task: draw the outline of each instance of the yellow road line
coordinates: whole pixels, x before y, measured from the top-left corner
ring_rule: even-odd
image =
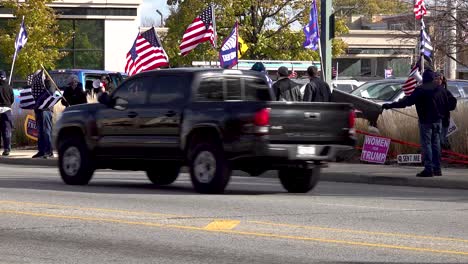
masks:
[[[236,226],[240,224],[240,221],[234,220],[214,220],[206,226],[205,227],[204,229],[209,230],[231,230],[235,228]]]
[[[52,204],[45,203],[23,202],[4,200],[0,200],[0,204],[11,204],[26,205],[38,207],[41,206],[49,207],[74,209],[78,210],[99,211],[104,212],[121,213],[131,215],[143,215],[158,216],[175,217],[188,218],[193,216],[179,215],[171,214],[155,213],[140,211],[132,211],[112,209],[99,208],[87,207],[72,206]]]
[[[327,239],[308,237],[294,236],[265,233],[248,232],[231,230],[213,230],[192,226],[172,225],[168,225],[153,223],[122,220],[102,218],[58,215],[37,213],[19,211],[7,210],[0,210],[0,213],[31,216],[63,219],[76,220],[100,222],[105,222],[125,224],[129,225],[146,226],[165,228],[179,229],[210,232],[217,233],[223,233],[247,236],[262,237],[288,239],[292,240],[309,241],[333,244],[340,244],[344,245],[368,247],[378,248],[393,249],[422,252],[468,256],[468,252],[448,250],[442,250],[430,248],[421,248],[387,244],[371,243],[341,240]]]
[[[452,241],[457,242],[468,243],[468,240],[455,238],[439,237],[421,235],[405,234],[400,233],[380,232],[367,231],[361,230],[345,229],[333,228],[314,226],[309,226],[289,224],[277,223],[268,222],[260,221],[246,221],[244,222],[256,224],[282,227],[286,227],[299,228],[313,230],[323,230],[336,232],[347,233],[365,234],[374,235],[388,236],[397,237],[416,238],[436,240],[443,241]]]

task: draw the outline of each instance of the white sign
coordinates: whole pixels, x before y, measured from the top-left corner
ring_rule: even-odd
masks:
[[[450,122],[447,133],[447,137],[454,133],[458,130],[458,128],[455,123],[452,117],[450,120]]]
[[[423,162],[422,161],[422,159],[421,154],[402,154],[397,156],[397,160],[398,164],[419,163]]]

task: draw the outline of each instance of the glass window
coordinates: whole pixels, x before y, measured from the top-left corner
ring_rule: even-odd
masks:
[[[189,88],[190,83],[187,79],[180,76],[159,76],[154,79],[150,96],[150,104],[167,103],[180,103],[184,101],[185,96],[186,92]]]
[[[202,80],[198,89],[196,100],[201,101],[223,101],[223,79],[219,77],[209,77],[211,78],[206,78]]]
[[[128,104],[143,104],[146,102],[147,94],[147,87],[151,87],[151,77],[142,77],[140,78],[134,79],[125,83],[118,88],[112,96],[115,98],[119,97],[128,101]]]
[[[361,97],[369,99],[385,100],[389,100],[393,98],[401,89],[401,83],[388,83],[371,83],[365,84],[352,92],[351,94]]]
[[[460,91],[459,91],[458,87],[454,86],[448,86],[447,89],[451,92],[454,97],[461,97]]]
[[[244,79],[245,95],[244,100],[249,101],[269,101],[271,100],[271,96],[270,94],[268,85],[266,84],[264,80],[256,78],[246,78]]]
[[[226,78],[226,100],[242,100],[242,96],[241,79],[239,78]]]
[[[466,98],[467,96],[468,98],[468,86],[463,86],[462,88],[464,92]]]

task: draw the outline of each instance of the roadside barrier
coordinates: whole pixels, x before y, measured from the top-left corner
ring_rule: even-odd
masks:
[[[442,150],[442,153],[452,157],[441,157],[443,158],[441,159],[450,163],[455,163],[468,165],[468,155],[466,155],[459,153],[447,150]],[[405,145],[416,148],[420,148],[422,146],[419,144],[413,143],[400,140],[392,138],[386,137],[386,138],[390,139],[392,143],[400,144],[401,145]],[[364,135],[371,136],[381,137],[383,136],[367,132],[360,130],[356,130],[356,133]],[[390,156],[395,157],[399,154],[396,153],[390,153]],[[361,150],[363,149],[360,147],[356,147],[356,149]],[[457,157],[455,158],[451,158],[453,157]]]

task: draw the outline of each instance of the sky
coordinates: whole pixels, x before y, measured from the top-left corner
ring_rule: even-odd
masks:
[[[143,0],[143,4],[141,9],[142,13],[141,17],[148,17],[155,18],[159,23],[160,19],[160,15],[155,12],[158,8],[163,14],[164,19],[166,19],[169,14],[169,10],[165,0]]]

